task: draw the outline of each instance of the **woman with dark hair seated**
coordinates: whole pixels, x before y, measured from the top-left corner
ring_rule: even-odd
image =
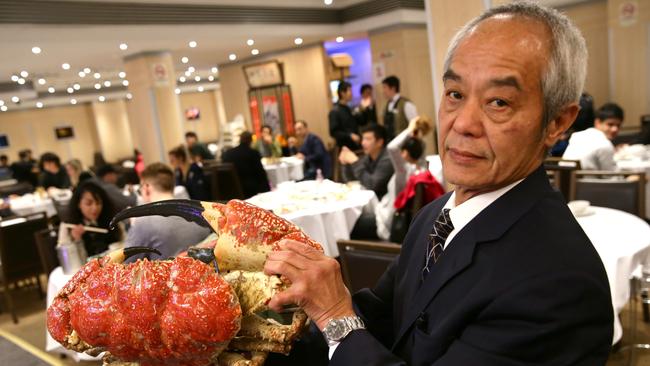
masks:
[[[98,254],[108,250],[108,245],[122,239],[122,233],[120,229],[110,230],[109,225],[110,221],[116,212],[105,191],[98,185],[91,181],[85,181],[79,185],[74,192],[69,204],[70,212],[70,224],[76,224],[70,231],[70,235],[74,241],[83,241],[87,254],[90,256]],[[83,226],[89,226],[107,229],[109,233],[100,233],[86,230]]]
[[[190,163],[184,146],[181,145],[169,151],[169,156],[170,164],[174,170],[175,175],[176,185],[181,185],[185,187],[191,199],[206,201],[211,201],[211,195],[209,183],[205,176],[202,168],[195,162]]]

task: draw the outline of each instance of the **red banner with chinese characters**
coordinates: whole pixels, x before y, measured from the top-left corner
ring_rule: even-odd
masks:
[[[261,134],[261,125],[259,113],[259,109],[258,102],[256,97],[253,97],[250,101],[250,110],[252,118],[253,128],[255,135],[260,136]]]
[[[283,101],[283,105],[285,120],[285,129],[288,136],[294,136],[294,118],[293,114],[291,96],[288,90],[285,90],[282,95]]]

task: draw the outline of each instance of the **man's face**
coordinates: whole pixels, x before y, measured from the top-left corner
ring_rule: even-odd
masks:
[[[594,127],[602,132],[606,135],[609,140],[612,140],[617,137],[618,134],[623,121],[617,118],[610,118],[603,120],[596,118],[594,123]]]
[[[340,94],[340,101],[346,103],[352,100],[352,89],[353,88],[349,87]]]
[[[438,143],[445,177],[449,182],[468,191],[485,192],[494,190],[526,177],[540,164],[546,147],[552,145],[554,137],[542,130],[543,100],[541,85],[542,73],[547,63],[550,44],[550,33],[541,23],[506,16],[485,20],[466,38],[461,42],[444,77],[444,92],[439,111],[440,131]]]
[[[373,132],[364,132],[362,135],[362,139],[361,143],[363,150],[366,155],[374,155],[380,152],[383,146],[383,139],[376,139],[376,138]]]
[[[142,198],[143,202],[148,203],[152,202],[152,194],[151,196],[152,191],[152,187],[150,183],[146,180],[142,179],[140,185],[139,192]]]
[[[366,90],[365,88],[361,95],[362,98],[364,99],[371,98],[372,96],[372,90],[371,88],[367,88]]]
[[[303,139],[305,138],[308,132],[306,127],[301,123],[296,123],[294,127],[294,129],[295,133],[298,138]]]
[[[382,91],[384,95],[387,99],[392,99],[395,94],[396,94],[395,90],[390,87],[386,84],[382,84]]]
[[[115,173],[111,172],[106,174],[102,177],[102,180],[107,183],[113,184],[117,184],[118,179],[118,175]]]
[[[194,145],[197,141],[198,140],[194,137],[190,136],[191,137],[186,137],[186,143],[188,147],[190,147]]]
[[[59,167],[55,162],[51,161],[47,161],[43,162],[43,170],[44,170],[50,173],[55,174],[59,171]]]

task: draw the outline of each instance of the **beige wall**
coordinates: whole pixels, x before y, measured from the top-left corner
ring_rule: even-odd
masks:
[[[257,63],[264,60],[275,59],[284,64],[285,83],[291,86],[294,107],[295,119],[302,119],[308,122],[311,131],[317,134],[326,142],[330,140],[328,128],[328,114],[331,107],[325,65],[326,55],[321,45],[314,45],[267,56],[250,62]],[[227,120],[231,122],[238,113],[243,115],[250,129],[251,123],[251,118],[248,106],[248,88],[242,68],[246,63],[238,63],[230,65],[224,65],[220,67],[219,76]]]
[[[196,132],[201,141],[213,141],[218,140],[219,122],[217,111],[217,104],[215,92],[211,90],[200,93],[199,92],[183,93],[180,96],[181,112],[184,114],[187,109],[191,107],[198,107],[200,111],[200,120],[184,120],[184,132],[192,131]]]
[[[99,146],[106,161],[111,162],[124,158],[133,156],[133,146],[126,107],[126,102],[120,99],[101,103],[97,102],[92,103],[92,108],[95,123],[98,134]]]
[[[18,159],[18,151],[27,148],[32,149],[35,158],[48,151],[56,153],[63,162],[73,158],[78,158],[87,166],[92,164],[94,152],[99,150],[92,109],[89,104],[80,104],[80,105],[38,109],[31,109],[5,112],[0,115],[0,134],[7,134],[11,147],[0,151],[0,153],[7,154],[12,162]],[[54,129],[61,126],[70,126],[74,128],[75,137],[67,140],[56,140]]]

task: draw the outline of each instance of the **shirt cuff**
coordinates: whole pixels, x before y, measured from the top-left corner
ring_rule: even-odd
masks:
[[[333,345],[329,346],[328,359],[331,360],[335,351],[339,345],[340,343],[341,342],[337,342]]]

